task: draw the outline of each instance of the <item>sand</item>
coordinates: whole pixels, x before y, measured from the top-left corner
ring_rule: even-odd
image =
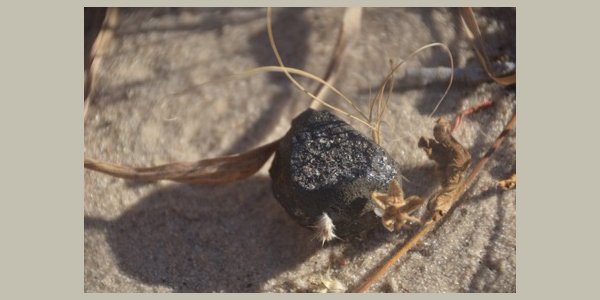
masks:
[[[353,291],[416,232],[408,231],[390,233],[381,226],[363,236],[324,245],[312,238],[312,232],[294,223],[272,196],[268,171],[270,161],[255,175],[243,181],[216,186],[123,180],[92,171],[84,170],[84,291],[89,292],[314,292],[323,289],[321,277],[327,274]],[[122,165],[146,167],[172,162],[190,161],[242,152],[278,139],[289,129],[291,120],[308,107],[310,101],[281,74],[262,74],[194,89],[194,85],[261,66],[277,64],[266,35],[266,9],[121,9],[119,23],[108,53],[99,67],[97,88],[85,121],[84,156]],[[401,259],[368,292],[516,292],[516,190],[502,192],[495,184],[516,172],[516,132],[512,132],[453,210],[416,248]],[[408,181],[402,182],[405,194],[427,196],[437,188],[439,179],[433,164],[416,145],[420,136],[430,136],[437,118],[454,119],[459,112],[487,100],[494,100],[494,106],[466,118],[454,135],[469,151],[477,163],[516,111],[516,89],[489,82],[455,83],[434,116],[429,116],[444,91],[445,84],[403,86],[399,80],[385,119],[382,146],[395,158]],[[365,8],[360,39],[347,55],[336,86],[367,112],[370,90],[376,90],[388,70],[389,60],[405,57],[418,48],[434,41],[449,45],[457,67],[480,68],[454,9],[409,9]],[[343,13],[341,8],[296,9],[282,7],[273,11],[275,40],[286,65],[322,76],[329,61]],[[516,62],[514,9],[475,9],[491,58]],[[407,65],[411,68],[450,66],[446,53],[437,48],[421,53]],[[353,113],[350,107],[332,95],[326,100]],[[369,135],[367,127],[346,118],[357,129]],[[316,86],[312,81],[301,79],[310,91]],[[427,215],[424,207],[414,215]]]

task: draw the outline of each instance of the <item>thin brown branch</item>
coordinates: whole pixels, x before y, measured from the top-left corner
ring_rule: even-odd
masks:
[[[455,120],[452,128],[451,133],[453,133],[459,126],[462,121],[462,119],[473,113],[491,106],[493,102],[489,100],[486,101],[461,113]]]
[[[500,134],[496,140],[489,149],[482,159],[479,161],[458,191],[458,195],[460,196],[472,182],[476,177],[483,167],[487,162],[491,156],[500,145],[508,133],[513,129],[516,124],[516,111],[513,116],[502,132]]]
[[[414,236],[403,248],[399,251],[383,266],[362,286],[355,293],[363,293],[375,282],[382,276],[386,273],[389,268],[401,257],[413,247],[417,244],[417,243],[426,233],[430,231],[432,227],[435,223],[435,221],[431,220],[425,224],[419,233]]]

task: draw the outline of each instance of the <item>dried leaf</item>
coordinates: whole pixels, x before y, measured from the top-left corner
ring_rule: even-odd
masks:
[[[496,82],[503,85],[511,85],[516,83],[516,73],[508,76],[500,77],[496,77],[491,71],[491,64],[488,56],[485,50],[485,45],[478,25],[471,8],[467,7],[468,8],[460,8],[460,13],[464,24],[466,29],[467,34],[474,45],[475,51],[480,62],[487,74]]]
[[[424,149],[429,158],[437,162],[443,173],[442,189],[429,203],[429,208],[435,217],[440,217],[446,214],[457,198],[459,187],[463,184],[467,170],[470,165],[471,160],[471,156],[467,150],[451,135],[451,129],[449,124],[443,119],[439,119],[434,129],[434,139],[429,139],[422,137],[419,142],[418,146]]]
[[[409,221],[420,223],[420,220],[409,216],[409,215],[421,206],[425,201],[417,196],[410,196],[409,198],[405,199],[399,182],[394,178],[390,183],[387,194],[376,192],[372,193],[371,198],[373,202],[380,211],[375,213],[381,217],[383,226],[390,231],[399,230],[402,228],[407,228],[406,222]]]
[[[413,212],[419,208],[424,202],[424,199],[421,198],[413,195],[406,199],[405,200],[406,204],[400,209],[400,212],[403,213],[409,214]]]
[[[178,182],[191,183],[202,183],[215,184],[232,182],[244,179],[256,173],[266,162],[276,149],[280,140],[276,141],[255,149],[243,153],[230,156],[207,159],[196,162],[189,162],[173,163],[154,167],[144,168],[137,168],[120,166],[98,161],[93,159],[84,159],[84,168],[97,171],[117,177],[121,178],[137,180],[170,180]]]

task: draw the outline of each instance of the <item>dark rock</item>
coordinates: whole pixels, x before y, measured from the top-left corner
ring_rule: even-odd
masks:
[[[354,129],[348,124],[327,111],[316,111],[309,109],[294,119],[290,130],[281,141],[270,170],[274,195],[291,217],[302,226],[314,226],[323,213],[327,213],[336,227],[335,234],[341,238],[350,237],[381,223],[373,211],[374,207],[369,197],[373,191],[386,192],[390,181],[399,175],[395,161],[380,147]]]

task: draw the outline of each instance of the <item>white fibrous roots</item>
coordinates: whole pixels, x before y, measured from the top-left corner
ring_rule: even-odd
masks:
[[[315,238],[321,240],[323,244],[332,240],[337,237],[335,234],[335,226],[331,218],[326,214],[328,213],[324,213],[319,219],[314,227],[315,229]]]

